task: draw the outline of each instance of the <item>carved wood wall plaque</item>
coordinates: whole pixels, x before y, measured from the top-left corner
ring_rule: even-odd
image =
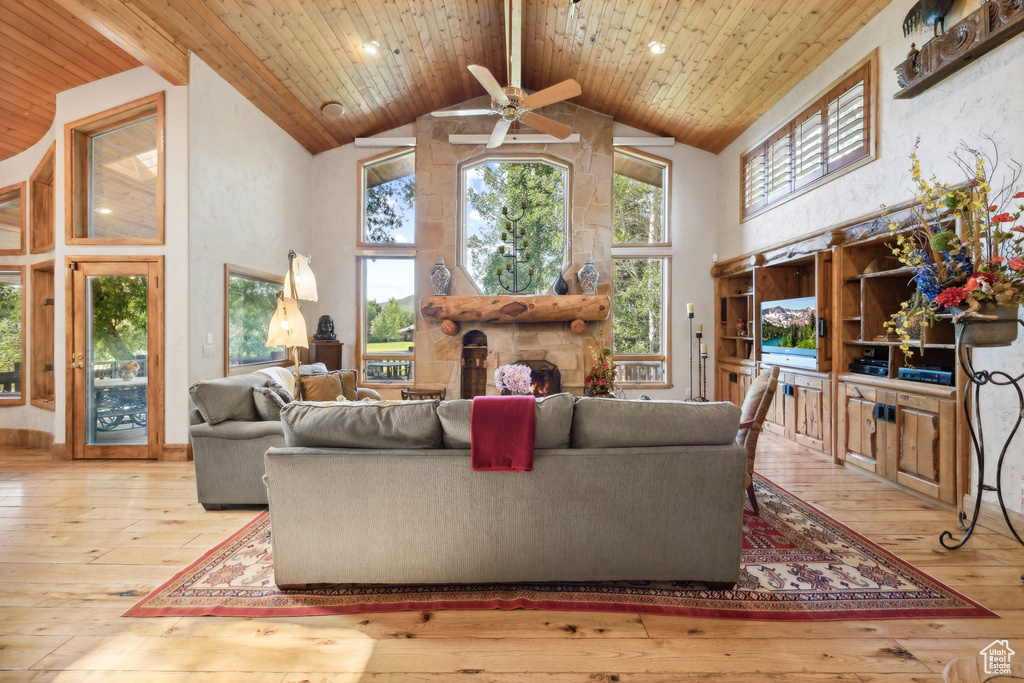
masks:
[[[988,0],[979,9],[965,17],[947,31],[926,43],[920,50],[912,49],[906,60],[896,67],[899,89],[893,99],[905,99],[915,97],[976,59],[1000,45],[1024,30],[1024,0]]]

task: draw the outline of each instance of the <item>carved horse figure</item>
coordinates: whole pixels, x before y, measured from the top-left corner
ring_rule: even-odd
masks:
[[[941,30],[944,34],[944,19],[951,9],[955,0],[919,0],[908,13],[903,22],[903,28],[905,37],[923,25],[932,26],[934,36],[938,36]]]

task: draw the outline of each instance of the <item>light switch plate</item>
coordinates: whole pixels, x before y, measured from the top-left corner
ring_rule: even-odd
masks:
[[[211,357],[215,355],[216,349],[215,345],[211,344],[206,344],[203,348],[203,357]]]
[[[208,331],[206,340],[206,344],[213,344],[214,339],[213,338],[213,333]]]

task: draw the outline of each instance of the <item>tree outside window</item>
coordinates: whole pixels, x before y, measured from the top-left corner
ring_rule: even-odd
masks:
[[[368,382],[409,382],[412,378],[413,368],[415,304],[414,283],[415,261],[411,258],[368,258],[362,258],[364,316],[362,324],[364,376]]]
[[[277,307],[277,294],[282,290],[283,279],[270,275],[257,274],[230,266],[227,270],[227,299],[228,319],[226,344],[228,356],[227,371],[235,367],[264,363],[274,363],[284,359],[286,355],[286,347],[267,348],[268,325]]]
[[[534,273],[524,293],[545,294],[565,267],[569,241],[567,226],[567,188],[569,180],[568,168],[548,161],[536,160],[518,161],[483,161],[464,167],[462,171],[462,216],[463,242],[462,265],[484,295],[499,295],[508,293],[499,280],[498,269],[503,268],[508,260],[498,249],[504,244],[509,249],[508,243],[501,240],[501,233],[507,230],[508,219],[501,209],[506,208],[512,217],[524,213],[518,225],[526,230],[527,247],[521,251],[530,252],[530,260],[520,268],[520,283],[529,279],[527,268],[533,268]],[[507,275],[502,277],[507,286],[511,280]]]
[[[614,170],[613,185],[614,207],[613,239],[615,244],[660,244],[668,241],[665,237],[665,201],[664,190],[668,167],[666,162],[637,153],[617,149],[614,153]]]
[[[23,390],[21,386],[23,350],[23,321],[22,317],[23,303],[23,291],[20,271],[0,271],[0,399],[20,398]]]
[[[404,245],[415,243],[415,156],[413,150],[401,150],[361,164],[363,188],[364,186],[362,240],[367,243]]]

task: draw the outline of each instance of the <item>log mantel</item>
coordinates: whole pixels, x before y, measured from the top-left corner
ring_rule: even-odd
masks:
[[[420,302],[420,312],[425,320],[468,322],[495,324],[530,323],[569,321],[596,321],[608,319],[611,309],[611,301],[608,295],[542,295],[537,296],[424,296]]]

